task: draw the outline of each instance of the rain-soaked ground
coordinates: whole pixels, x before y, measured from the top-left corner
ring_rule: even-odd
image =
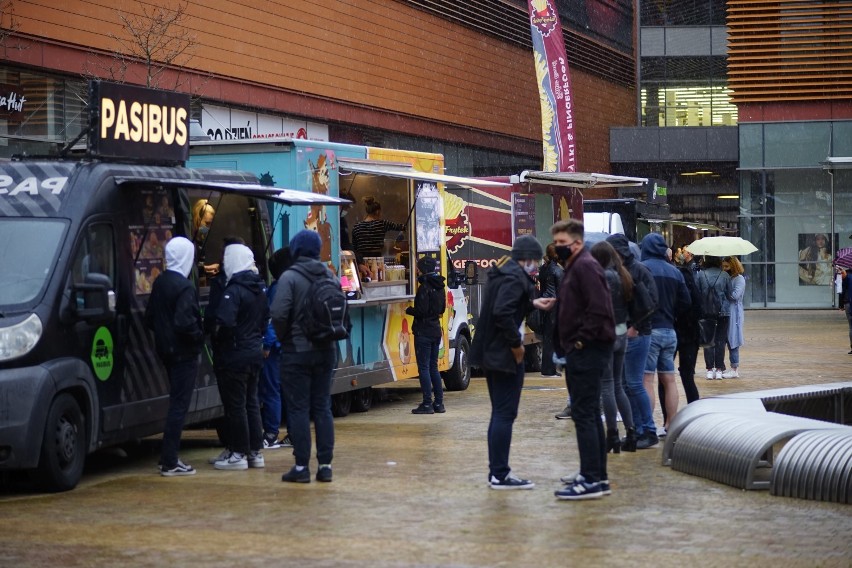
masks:
[[[288,449],[266,451],[266,469],[235,472],[215,471],[205,460],[219,451],[213,431],[188,431],[182,457],[199,470],[195,477],[163,478],[156,473],[157,440],[92,456],[80,486],[72,492],[44,495],[29,491],[26,482],[6,479],[0,490],[0,566],[526,566],[779,567],[852,566],[852,506],[774,497],[765,491],[742,491],[660,466],[661,447],[631,454],[610,455],[609,473],[614,495],[597,501],[565,502],[554,499],[559,477],[578,468],[573,423],[553,419],[567,397],[563,382],[528,373],[510,459],[516,473],[537,482],[534,491],[495,492],[486,487],[487,455],[485,440],[489,409],[484,379],[474,378],[468,391],[446,394],[446,415],[414,416],[410,412],[420,396],[410,383],[391,390],[368,412],[337,419],[333,483],[285,484],[279,478],[294,462]],[[698,380],[702,395],[851,380],[847,320],[839,311],[750,312],[746,313],[746,346],[742,348],[742,378],[722,381]]]

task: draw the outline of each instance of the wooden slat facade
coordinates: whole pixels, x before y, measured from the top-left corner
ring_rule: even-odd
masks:
[[[762,103],[776,103],[784,101],[836,100],[852,98],[852,1],[848,0],[728,0],[727,24],[728,28],[728,85],[733,90],[732,101],[737,104]]]

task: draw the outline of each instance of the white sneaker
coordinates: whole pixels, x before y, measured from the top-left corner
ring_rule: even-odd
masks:
[[[713,369],[708,369],[706,373],[706,378],[707,380],[711,380],[715,379],[715,370]]]
[[[248,469],[248,461],[245,454],[243,454],[236,452],[230,452],[227,458],[214,463],[214,468],[218,470],[244,470]]]
[[[219,461],[225,460],[229,457],[231,453],[229,449],[225,448],[217,455],[208,459],[208,463],[212,465]]]
[[[265,461],[264,457],[260,451],[253,451],[248,455],[247,459],[247,463],[249,468],[265,468]]]
[[[738,370],[736,369],[731,369],[722,373],[722,378],[726,379],[737,378],[739,377]]]
[[[657,428],[656,433],[658,438],[663,438],[667,436],[667,432],[666,428],[661,426]]]

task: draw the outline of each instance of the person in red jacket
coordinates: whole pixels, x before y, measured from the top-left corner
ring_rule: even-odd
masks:
[[[566,355],[566,381],[571,396],[572,418],[575,424],[580,461],[580,471],[577,475],[563,477],[566,487],[554,493],[557,498],[565,500],[579,500],[599,498],[611,493],[606,466],[606,448],[604,428],[600,416],[600,406],[602,382],[612,356],[615,337],[615,322],[611,298],[604,270],[584,246],[584,228],[581,221],[570,219],[553,224],[551,231],[558,256],[564,264],[564,272],[558,295],[559,344]]]

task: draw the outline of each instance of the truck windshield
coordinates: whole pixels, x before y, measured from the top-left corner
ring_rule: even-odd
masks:
[[[40,295],[50,275],[66,225],[65,221],[54,219],[6,218],[0,216],[0,285],[0,312],[4,312],[9,308],[29,304]]]

